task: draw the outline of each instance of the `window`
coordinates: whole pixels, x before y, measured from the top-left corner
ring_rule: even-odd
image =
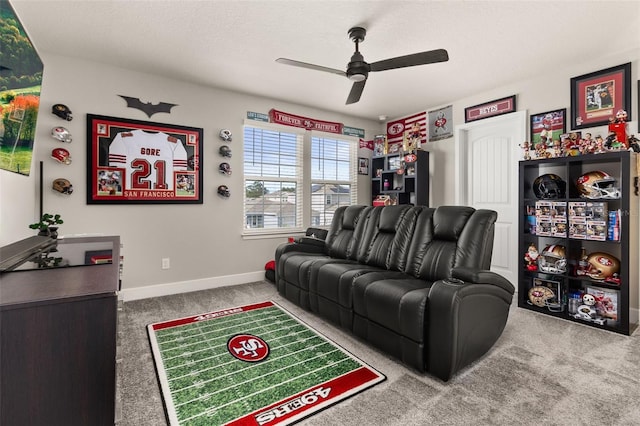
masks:
[[[311,226],[327,226],[331,223],[335,209],[341,206],[354,204],[357,196],[355,166],[355,156],[357,152],[354,143],[345,140],[311,136],[311,143]]]
[[[320,137],[300,129],[264,124],[253,124],[244,126],[244,234],[262,234],[283,231],[300,231],[310,226],[329,226],[336,207],[356,203],[356,180],[357,142],[344,137]]]

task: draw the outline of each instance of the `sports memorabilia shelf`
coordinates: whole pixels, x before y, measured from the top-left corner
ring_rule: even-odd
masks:
[[[638,325],[631,317],[631,312],[638,310],[639,297],[638,268],[638,170],[640,164],[637,152],[620,151],[597,154],[519,161],[520,210],[519,229],[519,245],[522,260],[518,280],[518,306],[527,309],[564,319],[623,334],[630,335]]]
[[[429,206],[429,151],[416,150],[408,155],[400,151],[393,153],[372,158],[371,166],[372,180],[372,199],[374,205],[408,204]]]

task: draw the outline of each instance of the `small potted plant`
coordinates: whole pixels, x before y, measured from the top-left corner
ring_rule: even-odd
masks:
[[[53,238],[57,238],[58,234],[57,235],[58,226],[54,225],[59,225],[64,223],[59,214],[53,215],[45,212],[42,216],[39,222],[35,223],[29,225],[29,228],[39,230],[38,235],[45,236],[50,236]]]

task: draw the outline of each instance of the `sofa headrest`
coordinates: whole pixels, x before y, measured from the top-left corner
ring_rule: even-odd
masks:
[[[342,220],[342,229],[349,230],[354,230],[357,223],[360,215],[365,206],[359,205],[352,205],[346,207]]]
[[[466,206],[441,206],[436,208],[433,218],[434,228],[434,239],[442,240],[457,241],[459,238],[461,233],[469,219],[476,209]]]
[[[400,221],[405,217],[405,212],[413,207],[409,205],[395,205],[393,206],[387,206],[381,209],[380,217],[378,225],[378,230],[382,232],[396,232]]]

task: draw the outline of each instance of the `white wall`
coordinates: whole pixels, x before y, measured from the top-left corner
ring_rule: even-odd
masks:
[[[224,283],[224,279],[215,281],[216,277],[231,277],[226,282],[263,276],[265,263],[273,258],[276,245],[286,241],[286,237],[244,240],[241,236],[243,224],[242,193],[242,125],[248,111],[267,113],[271,108],[364,129],[369,140],[382,129],[381,123],[263,98],[200,86],[72,58],[41,54],[45,67],[32,170],[29,178],[0,170],[1,229],[0,246],[35,234],[27,225],[36,221],[39,214],[38,191],[38,162],[44,161],[44,212],[60,213],[65,222],[60,228],[61,235],[88,234],[121,235],[125,258],[123,285],[125,291],[146,286],[179,282],[187,289],[193,280],[205,287],[213,283]],[[86,205],[87,144],[85,116],[89,113],[203,128],[204,205]],[[51,127],[64,125],[73,135],[73,143],[63,146],[70,150],[74,162],[68,166],[62,165],[50,158],[51,149],[62,144],[50,136]],[[141,111],[129,108],[119,94],[137,97],[155,103],[161,101],[178,104],[169,114],[159,113],[149,118]],[[234,156],[228,160],[235,172],[229,177],[218,173],[220,139],[217,134],[221,128],[229,128],[235,137],[230,144]],[[51,190],[51,181],[59,177],[70,179],[75,192],[68,197]],[[74,118],[69,123],[51,114],[51,106],[62,102],[72,110]],[[366,176],[359,176],[359,203],[369,203],[370,181]],[[227,184],[233,193],[230,199],[222,199],[215,191],[220,184]],[[171,259],[171,269],[161,270],[161,259],[166,257]],[[370,155],[371,150],[360,151],[361,156]]]

